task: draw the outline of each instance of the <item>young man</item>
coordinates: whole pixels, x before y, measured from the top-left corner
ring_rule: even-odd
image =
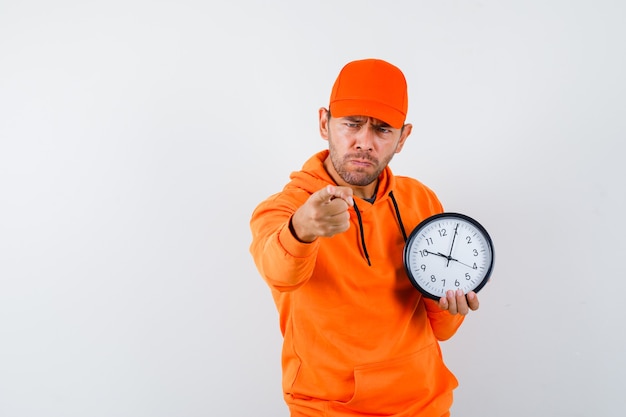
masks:
[[[449,415],[456,379],[443,363],[438,341],[449,339],[458,329],[469,310],[476,310],[480,304],[475,293],[450,292],[438,302],[423,298],[410,282],[403,267],[403,248],[407,236],[420,221],[443,210],[434,192],[415,179],[393,175],[388,165],[394,154],[400,152],[412,129],[412,124],[405,124],[408,103],[405,77],[397,67],[376,58],[349,62],[341,71],[332,89],[329,107],[319,109],[319,131],[329,148],[312,156],[299,171],[293,173],[283,191],[268,198],[255,209],[250,224],[253,238],[250,249],[259,272],[270,287],[280,316],[280,328],[284,338],[282,358],[284,398],[293,416],[355,416],[440,417]]]

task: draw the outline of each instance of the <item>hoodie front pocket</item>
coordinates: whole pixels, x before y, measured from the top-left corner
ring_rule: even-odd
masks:
[[[396,415],[409,408],[420,408],[425,407],[440,396],[447,395],[457,386],[457,380],[443,363],[438,345],[433,344],[411,355],[393,360],[360,366],[354,369],[354,396],[347,402],[333,402],[331,408],[381,415]]]

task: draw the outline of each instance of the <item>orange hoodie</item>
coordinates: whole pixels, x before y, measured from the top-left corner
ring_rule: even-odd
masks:
[[[438,341],[449,339],[456,331],[464,318],[440,310],[434,301],[423,298],[410,283],[403,266],[403,248],[406,237],[422,219],[442,211],[442,206],[433,192],[418,181],[407,177],[395,177],[388,166],[380,176],[376,199],[373,204],[354,196],[355,207],[350,208],[351,225],[348,231],[307,244],[299,242],[289,230],[290,217],[313,193],[334,182],[322,166],[329,152],[325,150],[316,154],[305,163],[301,171],[292,173],[291,180],[282,191],[268,198],[255,209],[250,224],[253,237],[250,250],[259,271],[271,289],[280,316],[280,328],[284,338],[282,358],[284,398],[294,416],[354,416],[439,417],[446,415],[452,403],[452,391],[457,385],[456,379],[443,363]]]

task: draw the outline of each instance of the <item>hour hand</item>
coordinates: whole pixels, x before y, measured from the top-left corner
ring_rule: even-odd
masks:
[[[425,250],[426,253],[438,256],[440,256],[447,259],[450,258],[447,255],[443,254],[440,252],[435,253],[427,250]]]

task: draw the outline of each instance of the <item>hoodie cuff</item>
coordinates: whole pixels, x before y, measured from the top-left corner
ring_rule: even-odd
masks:
[[[303,242],[297,239],[291,227],[291,219],[290,219],[287,226],[282,228],[279,232],[278,237],[279,242],[286,252],[297,258],[304,258],[313,254],[318,250],[319,244],[319,238],[309,243]]]

